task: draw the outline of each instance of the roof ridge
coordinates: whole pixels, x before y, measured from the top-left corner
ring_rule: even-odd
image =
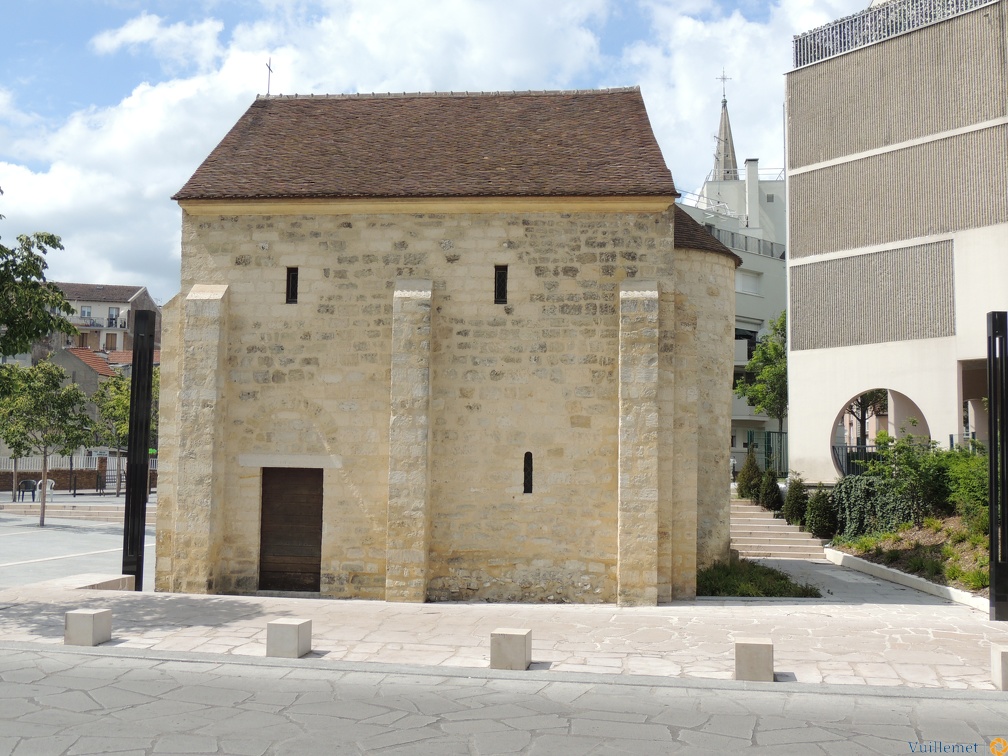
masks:
[[[377,99],[446,97],[538,96],[579,95],[622,93],[639,93],[641,88],[637,85],[632,86],[591,89],[556,90],[523,90],[471,91],[457,91],[453,90],[425,92],[389,92],[318,94],[294,94],[290,95],[280,94],[256,94],[256,100],[313,99]]]

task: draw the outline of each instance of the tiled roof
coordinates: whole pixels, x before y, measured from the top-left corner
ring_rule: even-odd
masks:
[[[133,356],[132,350],[113,350],[108,353],[108,363],[112,365],[131,365]],[[160,364],[160,349],[154,349],[153,364],[156,365]]]
[[[68,301],[91,301],[117,303],[127,303],[139,292],[145,287],[139,286],[53,282],[58,287],[62,290]]]
[[[742,265],[742,259],[711,234],[699,223],[676,203],[675,207],[674,230],[674,247],[681,248],[697,249],[725,254],[734,258],[736,268]]]
[[[640,91],[636,87],[604,90],[513,93],[449,93],[393,95],[259,96],[173,199],[521,197],[674,196],[677,191],[653,133]]]
[[[103,357],[87,348],[75,347],[65,350],[72,354],[97,372],[99,375],[109,377],[114,376],[115,372]]]

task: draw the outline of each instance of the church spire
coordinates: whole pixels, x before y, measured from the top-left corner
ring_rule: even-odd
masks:
[[[725,77],[724,70],[721,76],[717,77],[722,83],[723,93],[719,129],[716,148],[714,169],[712,179],[718,181],[739,179],[738,167],[727,107],[727,101],[724,86],[729,77]]]

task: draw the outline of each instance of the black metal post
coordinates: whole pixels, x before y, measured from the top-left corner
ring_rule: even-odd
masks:
[[[988,312],[988,397],[989,443],[990,569],[990,620],[1008,620],[1008,312]]]
[[[153,372],[155,312],[147,310],[135,311],[135,327],[131,379],[126,481],[123,559],[123,575],[135,575],[135,590],[142,591],[146,511],[148,492],[149,450]]]

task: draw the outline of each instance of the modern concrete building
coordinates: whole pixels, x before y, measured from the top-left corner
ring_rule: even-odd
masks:
[[[814,481],[833,481],[838,475],[843,412],[850,400],[876,387],[889,391],[889,432],[905,427],[946,444],[970,431],[985,439],[986,312],[1008,309],[1008,92],[1005,0],[959,0],[941,4],[928,0],[892,0],[794,38],[794,69],[787,75],[787,124],[790,430],[791,465]]]
[[[736,256],[678,208],[674,183],[655,140],[639,89],[570,92],[259,97],[175,197],[183,210],[181,292],[165,308],[161,395],[156,585],[159,590],[224,593],[293,590],[335,598],[654,603],[695,596],[697,568],[728,556],[728,434]]]
[[[769,323],[786,309],[786,197],[783,170],[760,170],[757,158],[746,159],[741,170],[738,166],[726,101],[723,97],[713,167],[698,194],[685,193],[680,202],[681,208],[742,259],[742,265],[735,273],[735,331],[733,381],[741,377],[757,340],[766,333]],[[741,468],[751,439],[757,444],[757,458],[761,468],[773,463],[781,470],[787,470],[786,437],[765,436],[779,431],[777,419],[756,413],[745,400],[732,395],[731,456]]]

